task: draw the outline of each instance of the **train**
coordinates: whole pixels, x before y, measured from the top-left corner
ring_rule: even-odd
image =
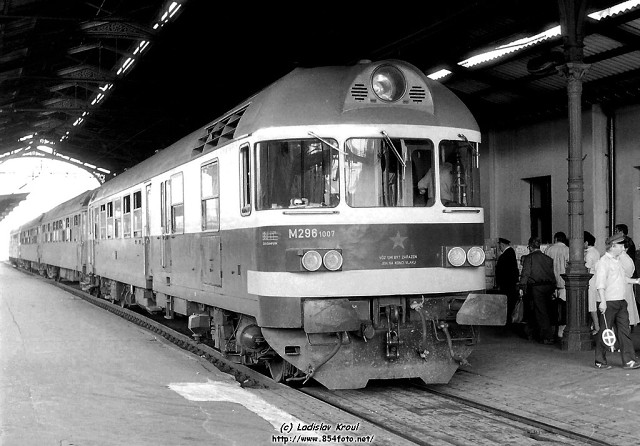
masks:
[[[426,383],[447,383],[477,345],[480,326],[506,324],[506,296],[485,291],[484,212],[480,202],[479,148],[482,136],[474,116],[456,95],[411,64],[400,60],[362,61],[352,65],[297,68],[206,125],[101,185],[50,210],[11,232],[10,262],[53,279],[79,282],[85,290],[124,306],[137,306],[169,318],[182,318],[197,340],[209,343],[234,362],[262,368],[280,383],[305,383],[311,379],[330,389],[363,389],[371,380],[420,379]]]

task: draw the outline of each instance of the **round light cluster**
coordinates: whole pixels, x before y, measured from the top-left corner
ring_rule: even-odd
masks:
[[[448,252],[447,257],[450,264],[454,266],[460,266],[464,264],[466,260],[466,254],[463,248],[458,247],[454,247]]]
[[[465,253],[465,249],[458,247],[451,248],[447,254],[447,258],[450,264],[456,267],[464,265],[466,261],[472,266],[481,266],[485,260],[485,255],[484,250],[480,247],[475,246],[470,248]]]
[[[309,250],[302,256],[302,264],[305,269],[309,271],[316,271],[324,264],[325,268],[330,271],[338,271],[342,266],[343,262],[343,258],[340,252],[336,250],[329,250],[323,256],[318,252],[314,250]]]
[[[478,266],[482,265],[485,259],[485,253],[483,249],[479,247],[471,247],[467,252],[467,259],[469,263],[473,266]]]
[[[388,102],[393,102],[398,100],[404,95],[406,88],[406,81],[404,76],[398,68],[390,65],[382,65],[375,70],[372,76],[371,82],[374,93],[383,101]]]
[[[323,262],[326,268],[331,271],[335,271],[339,269],[342,265],[343,261],[343,257],[338,251],[334,250],[329,250],[331,251],[326,252],[323,258]]]
[[[309,271],[317,271],[322,264],[322,258],[320,254],[316,251],[307,251],[302,258],[302,266]]]

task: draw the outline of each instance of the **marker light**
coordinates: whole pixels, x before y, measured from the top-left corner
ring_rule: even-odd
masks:
[[[343,257],[338,251],[334,250],[329,250],[331,251],[326,252],[323,258],[323,262],[326,268],[331,271],[335,271],[341,268],[343,261]]]
[[[464,264],[466,260],[466,254],[463,248],[458,247],[454,247],[447,253],[447,257],[450,264],[454,266],[460,266]]]
[[[403,74],[398,68],[390,65],[382,65],[374,71],[371,82],[374,93],[383,101],[388,102],[393,102],[398,100],[403,96],[406,89],[406,81]]]
[[[322,258],[320,254],[316,251],[311,250],[305,253],[302,258],[302,263],[303,267],[309,271],[317,271],[322,264]]]
[[[467,259],[469,263],[473,266],[481,266],[485,259],[485,254],[483,249],[479,247],[471,247],[467,252]]]

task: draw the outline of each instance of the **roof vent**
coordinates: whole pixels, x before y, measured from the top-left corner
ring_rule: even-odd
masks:
[[[409,98],[415,103],[422,103],[426,98],[426,91],[423,87],[419,86],[413,86],[409,91]]]
[[[351,95],[354,100],[362,102],[366,100],[368,96],[368,92],[367,88],[364,84],[360,83],[356,83],[352,86],[351,91]]]
[[[198,139],[198,142],[192,151],[193,156],[203,153],[206,150],[220,146],[230,141],[234,138],[236,129],[242,116],[250,104],[248,104],[243,107],[235,111],[230,114],[206,127],[206,134]]]

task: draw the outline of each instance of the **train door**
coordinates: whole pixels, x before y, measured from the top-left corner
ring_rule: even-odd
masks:
[[[161,266],[166,273],[171,272],[171,227],[170,229],[171,217],[170,213],[171,211],[170,201],[171,197],[171,180],[168,180],[161,183],[161,232],[160,255]]]
[[[219,178],[219,170],[218,159],[201,166],[201,209],[202,213],[201,217],[203,235],[201,247],[202,265],[202,277],[203,283],[216,286],[222,286],[221,243],[219,232],[220,228]]]
[[[150,288],[151,277],[150,266],[150,216],[151,192],[151,183],[147,183],[145,186],[145,220],[143,233],[144,253],[143,251],[144,259],[144,271],[145,277],[149,285],[148,287]]]
[[[84,260],[82,250],[84,245],[83,240],[82,234],[85,227],[85,213],[81,213],[75,215],[71,217],[73,221],[72,226],[71,242],[73,242],[76,247],[76,271],[83,271],[84,264]]]
[[[93,207],[95,208],[90,208],[88,217],[89,223],[88,237],[87,244],[87,262],[88,266],[87,270],[87,274],[94,274],[95,270],[95,242],[98,235],[98,207]]]

